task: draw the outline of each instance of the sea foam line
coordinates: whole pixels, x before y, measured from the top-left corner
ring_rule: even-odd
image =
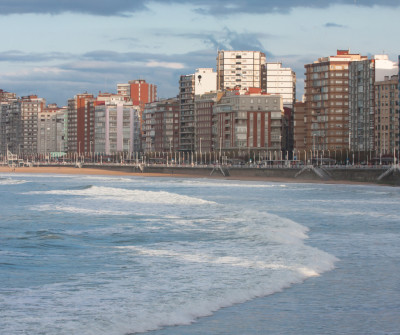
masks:
[[[216,204],[215,202],[169,192],[163,191],[154,191],[132,190],[117,188],[98,186],[94,186],[85,189],[65,190],[37,191],[28,192],[24,194],[35,194],[60,195],[81,196],[85,197],[106,199],[139,203],[173,204],[197,205]]]

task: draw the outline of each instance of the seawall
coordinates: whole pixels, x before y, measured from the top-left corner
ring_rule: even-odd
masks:
[[[310,167],[298,168],[260,168],[238,167],[224,167],[222,170],[211,166],[203,167],[162,166],[144,166],[141,170],[134,166],[122,165],[97,165],[85,164],[82,167],[128,172],[136,172],[154,173],[170,175],[184,175],[196,177],[212,177],[238,179],[242,178],[271,179],[292,179],[299,182],[304,181],[326,181],[360,182],[382,184],[387,185],[400,186],[400,174],[399,169],[389,173],[380,180],[379,177],[391,167],[384,168],[354,167],[324,167],[323,169]]]

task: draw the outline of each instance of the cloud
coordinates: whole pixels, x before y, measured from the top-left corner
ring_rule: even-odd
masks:
[[[324,27],[329,28],[346,28],[347,26],[331,22],[329,22],[325,24]]]
[[[54,52],[48,53],[30,53],[24,52],[17,50],[10,50],[8,51],[0,52],[0,62],[26,62],[24,63],[30,62],[34,63],[41,62],[46,62],[56,60],[63,60],[70,59],[74,56],[69,53]]]
[[[28,63],[21,65],[21,60],[15,60],[13,64],[11,55],[21,55],[25,60],[36,54],[25,53],[18,51],[3,52],[3,61],[7,60],[15,70],[10,70],[1,74],[1,88],[7,91],[16,93],[20,96],[36,94],[50,102],[54,102],[61,106],[66,105],[68,99],[82,92],[87,92],[97,95],[98,91],[107,92],[116,92],[117,83],[126,83],[130,80],[141,78],[158,86],[159,97],[163,98],[174,97],[179,93],[179,75],[194,73],[197,67],[210,67],[215,68],[216,60],[216,51],[211,49],[204,49],[187,53],[170,55],[148,53],[118,52],[98,50],[83,54],[66,55],[60,54],[59,59],[50,66],[47,62],[43,61],[42,66],[35,60],[33,65]],[[47,54],[43,53],[38,58],[44,60],[53,58],[53,53]]]
[[[96,15],[105,16],[125,16],[129,13],[134,13],[148,9],[145,4],[148,0],[115,0],[111,1],[101,0],[40,0],[33,1],[29,0],[1,0],[0,5],[0,15],[19,14],[50,14],[54,15],[66,13],[75,13]]]
[[[145,66],[154,68],[155,67],[161,68],[176,69],[184,69],[185,67],[185,65],[181,63],[171,62],[164,62],[156,61],[152,60],[154,61],[149,61]]]
[[[217,16],[241,13],[282,13],[289,12],[295,8],[326,8],[332,5],[343,4],[355,6],[355,5],[368,7],[379,6],[400,7],[400,2],[397,0],[360,0],[356,2],[355,0],[330,0],[326,1],[316,0],[254,0],[250,1],[238,0],[146,0],[116,0],[112,1],[100,0],[38,0],[34,1],[28,0],[1,0],[0,5],[0,15],[21,14],[35,13],[36,14],[50,14],[55,15],[65,13],[75,13],[106,16],[127,16],[141,11],[148,10],[148,5],[152,3],[169,4],[180,4],[192,6],[197,13]]]
[[[272,53],[266,50],[261,39],[275,38],[276,36],[264,33],[246,32],[239,32],[233,31],[226,27],[221,31],[211,31],[200,33],[182,33],[174,34],[168,31],[168,36],[174,36],[192,39],[197,39],[202,41],[206,45],[213,48],[215,50],[256,50],[263,51],[269,57],[273,57]]]

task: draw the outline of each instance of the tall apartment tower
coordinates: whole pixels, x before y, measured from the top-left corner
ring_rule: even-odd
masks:
[[[94,142],[94,120],[95,112],[94,103],[95,99],[93,95],[85,93],[76,95],[73,99],[68,99],[68,151],[73,153],[76,152],[79,154],[89,152],[91,146]]]
[[[215,92],[217,83],[217,74],[212,68],[200,68],[196,70],[195,74],[181,76],[179,84],[180,90],[179,94],[180,106],[180,127],[179,146],[182,151],[195,151],[195,95],[200,95],[209,92]]]
[[[398,71],[398,67],[397,63],[389,60],[387,55],[376,55],[370,59],[349,63],[349,127],[350,151],[356,151],[364,153],[364,155],[373,151],[375,147],[375,140],[374,136],[375,128],[375,83],[382,81],[388,76],[396,75]]]
[[[97,152],[108,154],[119,152],[127,152],[131,154],[140,150],[140,132],[138,111],[138,107],[133,105],[131,101],[124,101],[122,96],[108,94],[108,95],[99,96],[95,103],[94,134],[94,141],[89,148],[91,154]]]
[[[399,150],[400,133],[399,99],[399,78],[397,74],[390,77],[386,76],[382,81],[376,81],[375,86],[375,147],[377,155],[381,156],[384,155],[393,155],[395,152],[397,158]]]
[[[66,129],[65,125],[67,112],[66,108],[60,108],[55,104],[50,104],[42,111],[38,113],[38,119],[37,126],[38,130],[37,143],[37,152],[43,154],[51,154],[55,157],[59,157],[64,154],[66,143]]]
[[[290,68],[283,68],[282,63],[278,62],[267,62],[266,65],[266,92],[272,94],[277,94],[281,95],[283,99],[283,103],[284,107],[293,109],[294,104],[296,100],[296,75],[294,71]]]
[[[217,90],[233,89],[237,87],[241,89],[248,89],[253,87],[258,88],[264,91],[266,90],[265,77],[265,68],[266,58],[265,54],[259,51],[218,51],[217,60]]]
[[[315,150],[319,150],[340,151],[349,149],[349,64],[354,61],[366,60],[368,58],[359,54],[352,54],[347,50],[338,50],[336,55],[327,57],[320,58],[312,64],[305,65],[306,72],[305,85],[305,121],[306,132],[305,145],[307,150],[312,150],[315,156]]]
[[[46,101],[44,98],[40,98],[36,95],[31,95],[29,96],[21,97],[21,106],[22,134],[21,143],[20,147],[18,151],[24,152],[24,153],[37,152],[37,140],[40,135],[38,128],[38,119],[39,115],[43,112],[46,106]]]
[[[7,102],[4,101],[0,103],[0,153],[3,155],[7,154],[7,150],[11,151],[14,154],[18,153],[21,149],[22,139],[22,130],[21,107],[21,103],[19,99],[15,98],[16,99],[7,99]],[[31,150],[31,154],[36,153],[36,145],[30,148]]]

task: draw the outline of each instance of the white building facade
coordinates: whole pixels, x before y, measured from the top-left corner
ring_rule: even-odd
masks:
[[[239,87],[240,89],[259,88],[265,91],[265,68],[266,58],[265,54],[259,51],[222,51],[224,50],[218,52],[217,59],[217,89],[220,90],[233,89]]]
[[[133,106],[131,102],[115,101],[111,102],[104,102],[101,104],[97,104],[95,108],[95,131],[94,152],[109,154],[120,152],[126,152],[131,153],[140,151],[140,128],[138,108]]]
[[[290,68],[286,68],[282,67],[282,63],[278,62],[267,62],[266,65],[266,92],[274,95],[278,94],[282,96],[283,102],[284,107],[287,107],[293,109],[296,98],[296,75],[294,71]]]

